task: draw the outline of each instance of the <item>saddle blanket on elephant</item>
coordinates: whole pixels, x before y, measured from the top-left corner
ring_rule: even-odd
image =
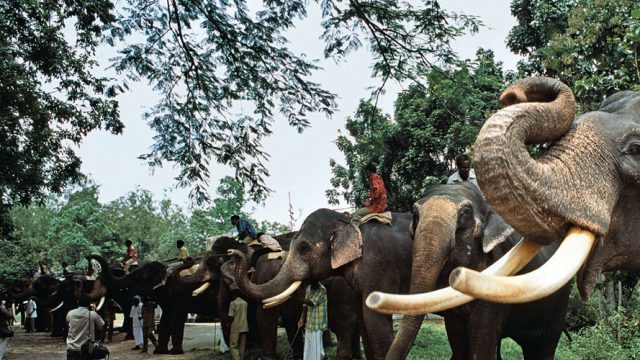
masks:
[[[179,276],[185,277],[190,276],[196,273],[200,266],[200,264],[195,264],[191,267],[186,269],[181,270],[179,274],[181,275]]]
[[[391,224],[392,220],[392,215],[391,211],[384,211],[386,212],[378,213],[374,213],[368,214],[362,217],[360,221],[360,225],[372,220],[376,220],[381,223],[384,224]]]
[[[269,260],[284,259],[286,255],[286,251],[281,251],[277,252],[271,252],[267,253],[267,259]]]

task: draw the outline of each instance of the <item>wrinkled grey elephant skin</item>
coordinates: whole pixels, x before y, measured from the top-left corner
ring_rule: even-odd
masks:
[[[576,106],[572,91],[565,85],[551,78],[528,78],[515,83],[503,92],[500,100],[507,106],[495,114],[485,123],[474,145],[474,165],[479,183],[492,207],[512,226],[528,239],[542,243],[563,238],[570,227],[575,226],[593,232],[598,238],[587,260],[578,273],[578,288],[583,298],[589,297],[601,272],[625,269],[640,269],[640,248],[637,235],[640,231],[640,129],[640,93],[629,91],[619,92],[608,97],[597,111],[588,112],[574,119]],[[527,152],[525,145],[551,142],[550,146],[536,159]]]
[[[428,190],[426,196],[414,205],[413,223],[414,243],[411,293],[429,292],[439,288],[447,287],[451,271],[457,267],[462,266],[477,270],[483,270],[505,254],[520,240],[521,236],[498,215],[491,211],[477,187],[469,183],[453,185],[436,185]],[[510,305],[491,303],[477,300],[441,313],[445,320],[448,338],[452,351],[452,359],[465,359],[492,360],[499,356],[500,342],[502,338],[510,337],[520,345],[526,360],[552,359],[564,324],[571,284],[569,282],[557,292],[545,298],[530,303]],[[405,316],[387,359],[402,359],[406,357],[421,325],[423,316]],[[520,273],[530,272],[546,262],[556,249],[558,245],[548,245]]]
[[[411,219],[410,214],[394,213],[391,226],[372,221],[361,225],[362,242],[362,257],[351,254],[332,254],[331,248],[351,251],[359,247],[343,246],[335,242],[357,241],[346,236],[340,236],[351,232],[341,232],[346,226],[351,226],[343,214],[327,209],[319,209],[308,216],[302,225],[297,236],[293,239],[288,257],[277,275],[269,281],[259,285],[250,282],[246,275],[246,263],[243,256],[237,255],[236,281],[243,292],[256,299],[267,299],[281,293],[295,281],[322,280],[332,276],[338,276],[344,279],[353,290],[357,307],[357,317],[367,359],[383,359],[393,339],[392,316],[377,313],[371,310],[365,305],[364,300],[373,291],[400,293],[407,293],[410,278],[412,241],[408,230]],[[336,268],[332,267],[332,259],[356,259]]]

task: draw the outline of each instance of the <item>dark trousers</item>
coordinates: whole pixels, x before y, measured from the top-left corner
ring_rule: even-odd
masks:
[[[82,353],[80,350],[67,349],[67,360],[84,360]]]
[[[147,350],[148,348],[148,342],[151,341],[154,346],[157,347],[157,341],[153,333],[154,329],[154,327],[143,327],[143,350]]]

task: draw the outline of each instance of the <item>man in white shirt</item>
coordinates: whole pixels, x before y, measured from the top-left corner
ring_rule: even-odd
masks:
[[[28,326],[27,331],[28,332],[34,332],[36,331],[35,324],[35,320],[38,316],[37,311],[37,305],[33,297],[30,297],[25,306],[25,314],[28,322],[29,323],[24,326]]]
[[[456,156],[455,160],[457,171],[448,178],[447,184],[454,184],[464,182],[469,182],[475,185],[479,188],[474,171],[471,167],[471,159],[467,154],[463,153]]]
[[[103,319],[94,311],[90,311],[90,300],[87,294],[82,294],[79,299],[77,308],[68,312],[66,318],[69,329],[67,340],[67,360],[83,360],[81,349],[82,346],[88,339],[95,340],[95,330],[102,330],[104,323]]]

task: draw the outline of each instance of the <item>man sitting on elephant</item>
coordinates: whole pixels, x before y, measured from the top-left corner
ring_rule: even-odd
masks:
[[[133,246],[131,241],[126,239],[125,243],[126,247],[125,255],[123,261],[123,267],[125,272],[128,273],[131,266],[134,265],[138,265],[137,258],[138,255],[136,250]]]
[[[455,161],[457,171],[448,178],[447,184],[455,184],[463,182],[469,182],[473,184],[477,187],[479,187],[476,178],[474,169],[471,168],[471,159],[466,153],[462,153],[456,156]]]
[[[368,172],[369,182],[369,196],[365,201],[363,207],[355,211],[351,216],[351,223],[355,225],[360,224],[363,217],[373,213],[381,213],[388,210],[387,196],[385,186],[385,185],[381,177],[377,172],[375,163],[368,163],[364,170]]]
[[[256,239],[257,237],[256,231],[252,224],[247,220],[243,218],[236,214],[231,217],[232,224],[237,227],[236,228],[238,232],[238,240],[247,244]]]

